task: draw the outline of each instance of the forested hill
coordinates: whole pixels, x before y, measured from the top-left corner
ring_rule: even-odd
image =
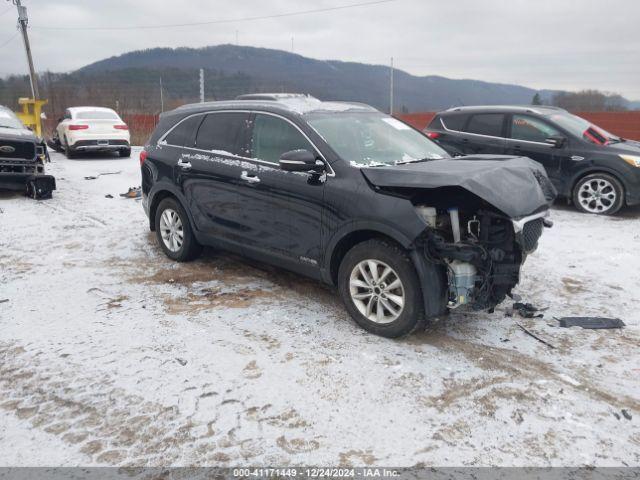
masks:
[[[128,53],[96,62],[75,72],[83,76],[92,76],[109,72],[126,72],[132,82],[136,82],[137,77],[145,77],[144,71],[163,76],[163,81],[170,89],[175,77],[188,72],[193,73],[188,91],[197,97],[197,69],[204,68],[209,74],[207,80],[207,98],[223,99],[251,91],[282,91],[308,93],[321,99],[346,100],[364,102],[386,110],[389,102],[389,67],[351,62],[317,60],[278,50],[230,45],[221,45],[196,49],[188,48],[159,48]],[[458,105],[505,103],[528,104],[537,91],[522,86],[492,83],[474,80],[457,80],[436,76],[417,77],[400,70],[395,70],[395,105],[399,111],[402,107],[410,111],[436,110]]]

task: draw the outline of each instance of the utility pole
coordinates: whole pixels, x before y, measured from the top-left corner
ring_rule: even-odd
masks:
[[[389,110],[390,115],[393,115],[394,107],[394,72],[393,57],[391,57],[390,68],[390,112]]]
[[[27,8],[21,5],[21,0],[13,0],[13,4],[16,5],[18,12],[18,24],[22,34],[23,40],[28,62],[30,78],[30,82],[32,94],[32,98],[35,100],[39,100],[39,94],[37,80],[33,63],[31,49],[28,37],[27,28],[28,23]]]
[[[202,69],[200,69],[200,103],[204,103],[204,70]]]
[[[161,113],[164,112],[164,107],[163,92],[162,79],[160,76],[160,97],[161,109]]]

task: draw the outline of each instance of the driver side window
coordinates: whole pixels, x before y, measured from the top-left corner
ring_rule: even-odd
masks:
[[[293,125],[282,119],[274,116],[263,114],[257,114],[255,118],[252,132],[251,145],[251,157],[277,164],[282,154],[292,150],[305,149],[315,154],[315,150],[309,142]]]
[[[547,123],[533,117],[522,115],[513,115],[511,130],[511,137],[512,139],[543,143],[548,138],[555,135],[560,135],[560,132]]]

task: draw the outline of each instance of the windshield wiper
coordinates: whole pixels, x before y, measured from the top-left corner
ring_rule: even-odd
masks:
[[[414,163],[418,163],[432,161],[446,158],[447,157],[443,157],[438,159],[427,157],[420,159],[416,159],[396,162],[395,165],[400,165]]]

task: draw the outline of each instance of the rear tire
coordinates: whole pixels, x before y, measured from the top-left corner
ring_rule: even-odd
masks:
[[[584,213],[603,215],[612,215],[619,211],[625,203],[624,196],[624,188],[620,181],[612,175],[604,173],[593,173],[581,178],[576,184],[573,190],[572,200],[576,208],[580,211]]]
[[[130,157],[131,153],[131,148],[126,148],[128,149],[123,149],[119,150],[119,156],[125,158]]]
[[[164,252],[169,258],[179,262],[185,262],[195,259],[202,252],[202,247],[197,241],[193,233],[187,213],[179,202],[174,197],[168,197],[161,201],[156,211],[155,218],[155,229],[157,241]]]
[[[350,315],[362,328],[374,334],[389,338],[396,338],[410,333],[419,328],[424,328],[426,321],[422,293],[419,280],[411,260],[404,250],[390,241],[378,239],[372,239],[356,245],[348,251],[341,263],[338,274],[338,288],[343,301]]]
[[[64,150],[65,156],[69,159],[70,159],[74,158],[75,154],[75,153],[66,141],[66,138],[65,140]]]

